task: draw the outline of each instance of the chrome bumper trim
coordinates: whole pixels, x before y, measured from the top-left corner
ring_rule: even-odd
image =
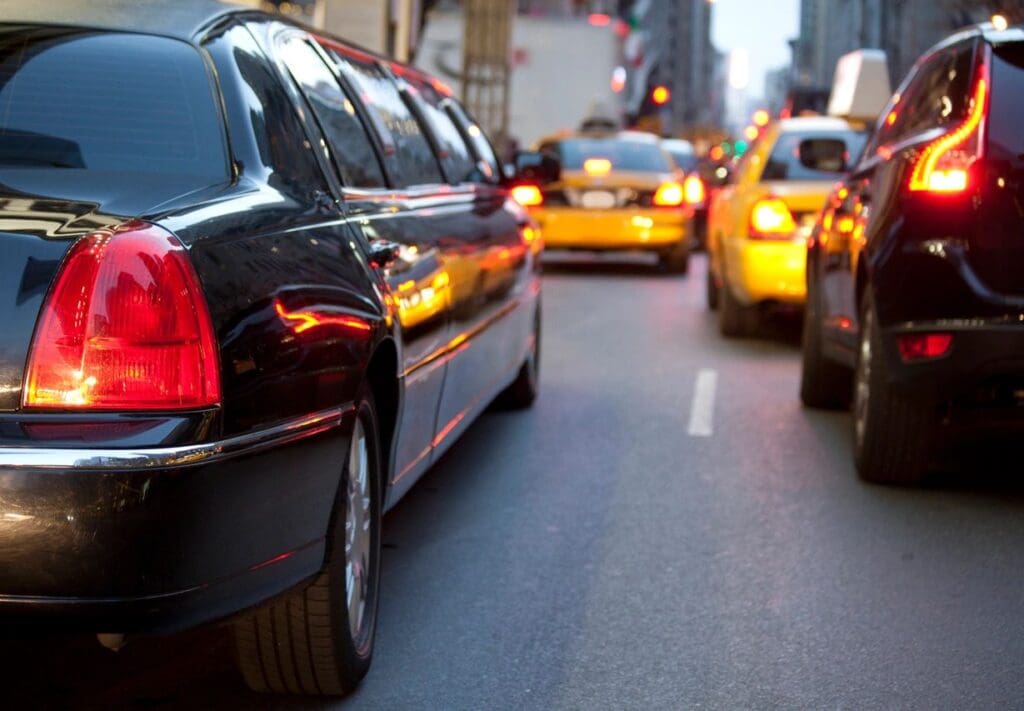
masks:
[[[206,463],[287,444],[319,434],[340,426],[343,416],[355,408],[351,405],[344,407],[332,408],[285,421],[272,427],[214,442],[174,447],[138,449],[112,449],[15,447],[0,449],[0,469],[22,468],[29,469],[69,469],[111,471],[173,468]]]

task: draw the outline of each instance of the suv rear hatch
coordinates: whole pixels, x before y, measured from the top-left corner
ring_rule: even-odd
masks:
[[[1024,129],[1024,41],[993,46],[990,73],[992,88],[985,130],[986,139],[981,210],[971,222],[968,258],[971,267],[990,290],[1008,296],[1024,295]]]

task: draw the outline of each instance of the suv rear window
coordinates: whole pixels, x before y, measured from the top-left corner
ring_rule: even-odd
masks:
[[[221,126],[208,73],[198,51],[183,42],[158,37],[49,28],[0,26],[0,169],[27,167],[190,176],[205,185],[228,179],[228,167]]]
[[[816,170],[804,166],[800,160],[800,145],[804,140],[815,139],[829,139],[842,140],[846,146],[846,166],[851,166],[859,157],[867,137],[865,133],[854,131],[795,131],[780,134],[763,169],[761,180],[784,181],[824,181],[835,180],[842,176],[844,172],[838,165],[836,171]]]
[[[582,170],[586,160],[594,158],[609,160],[613,170],[666,173],[672,171],[672,167],[666,155],[656,144],[630,140],[591,138],[561,140],[555,144],[555,150],[563,168],[570,170]]]
[[[1024,153],[1024,133],[1020,128],[1024,120],[1024,42],[993,47],[991,76],[992,80],[992,90],[988,115],[988,140],[991,145],[1015,161]]]

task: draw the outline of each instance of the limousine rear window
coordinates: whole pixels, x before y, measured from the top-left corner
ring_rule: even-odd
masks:
[[[198,51],[183,42],[160,37],[37,26],[0,26],[0,168],[4,170],[32,168],[105,172],[112,175],[143,174],[187,176],[198,184],[207,185],[228,180],[228,165],[221,122],[208,73]]]

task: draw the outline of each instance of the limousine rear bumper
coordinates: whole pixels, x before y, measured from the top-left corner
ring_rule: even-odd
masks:
[[[321,569],[325,554],[325,538],[351,429],[352,408],[338,408],[299,418],[259,432],[205,444],[137,449],[7,447],[0,450],[0,617],[8,630],[22,622],[37,628],[53,621],[62,630],[121,633],[174,631],[224,617],[257,604],[305,582]]]

